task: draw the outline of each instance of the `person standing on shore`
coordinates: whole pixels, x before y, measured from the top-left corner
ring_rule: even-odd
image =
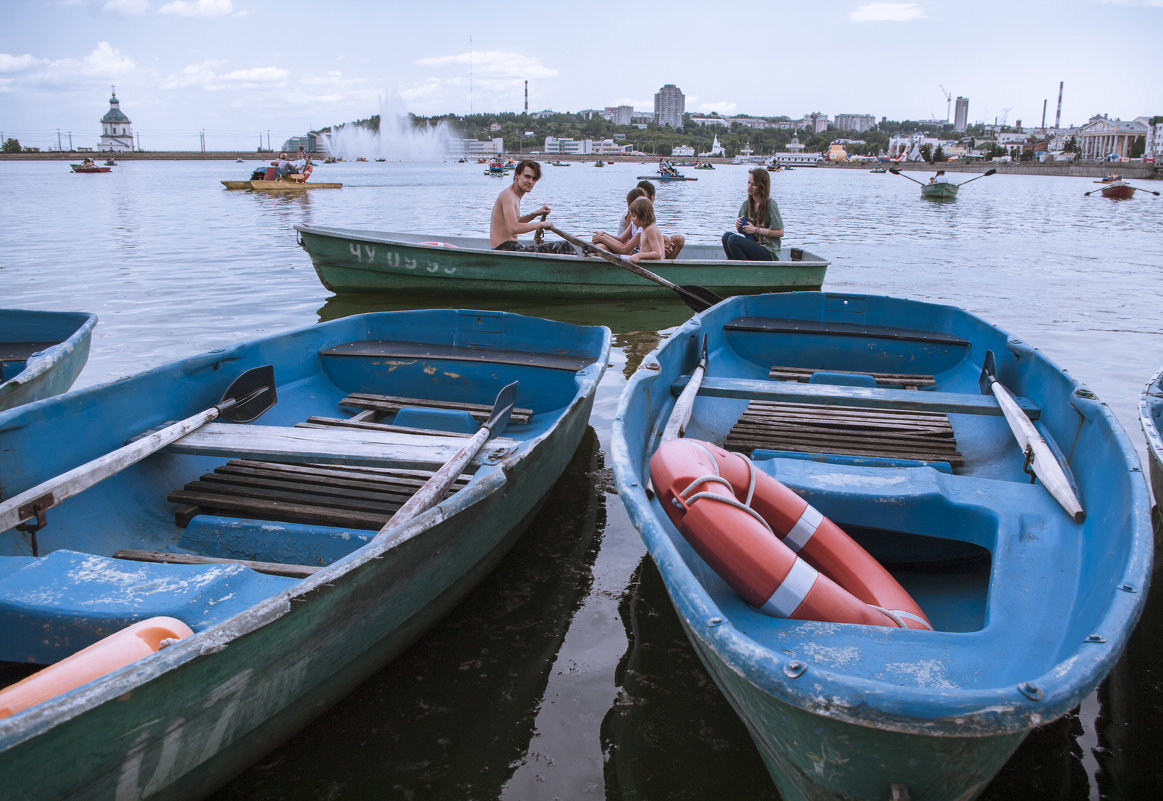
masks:
[[[761,261],[778,260],[784,227],[777,204],[770,196],[770,178],[766,168],[754,168],[748,172],[747,196],[740,208],[735,232],[727,231],[721,239],[727,259]]]
[[[546,229],[552,226],[545,218],[552,210],[544,205],[534,212],[522,215],[520,209],[521,198],[532,190],[541,176],[541,170],[538,162],[531,160],[522,160],[515,166],[512,185],[501,191],[492,209],[490,225],[490,247],[495,250],[553,253],[576,255],[574,247],[565,241],[541,244],[523,245],[516,240],[519,234]]]

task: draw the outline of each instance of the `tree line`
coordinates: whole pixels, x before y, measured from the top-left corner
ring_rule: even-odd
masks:
[[[504,112],[459,116],[450,114],[428,117],[410,115],[414,125],[419,127],[446,124],[462,138],[481,140],[503,138],[505,152],[518,153],[543,149],[546,137],[601,140],[611,139],[631,145],[634,150],[654,155],[670,156],[674,147],[685,145],[693,147],[696,154],[710,152],[716,135],[727,157],[733,157],[749,146],[756,155],[770,155],[784,151],[795,136],[806,152],[822,152],[836,139],[857,140],[844,146],[849,154],[873,156],[886,152],[892,137],[922,132],[940,138],[988,137],[984,126],[971,126],[966,133],[954,133],[951,124],[921,120],[883,121],[866,131],[840,130],[830,125],[826,130],[813,133],[803,130],[756,128],[737,122],[728,127],[700,125],[688,122],[683,131],[652,123],[643,128],[633,125],[616,125],[597,114],[561,113],[541,116],[524,113]],[[379,115],[353,123],[379,130]],[[785,117],[775,117],[775,121],[791,121]]]

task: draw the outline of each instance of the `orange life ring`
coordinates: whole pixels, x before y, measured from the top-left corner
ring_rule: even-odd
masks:
[[[0,719],[14,715],[30,707],[68,692],[84,684],[156,652],[172,642],[193,635],[192,630],[183,622],[173,618],[159,616],[138,622],[112,634],[0,691]]]
[[[662,444],[650,461],[651,481],[668,516],[700,556],[747,602],[767,615],[802,620],[812,620],[933,630],[930,622],[910,595],[873,557],[843,531],[780,481],[756,469],[747,457],[698,440],[674,439]]]

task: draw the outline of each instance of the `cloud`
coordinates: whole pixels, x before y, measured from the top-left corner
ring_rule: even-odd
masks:
[[[232,0],[174,0],[160,7],[158,13],[193,18],[208,18],[229,15],[233,10]]]
[[[1100,0],[1100,3],[1123,6],[1139,6],[1163,8],[1163,0]]]
[[[698,104],[697,108],[700,113],[718,112],[722,116],[733,116],[737,110],[737,104],[733,102],[717,101],[719,102],[705,102]]]
[[[149,9],[149,0],[109,0],[102,7],[102,11],[107,12],[121,16],[137,16],[144,15]]]
[[[188,65],[178,72],[168,76],[160,83],[163,89],[199,88],[210,91],[230,89],[267,87],[286,83],[292,75],[289,71],[280,67],[256,67],[245,69],[237,69],[224,72],[219,70],[227,63],[223,60],[208,60],[197,64]]]
[[[418,66],[433,67],[461,67],[466,73],[470,67],[475,81],[477,77],[484,79],[512,78],[529,79],[557,77],[558,71],[546,66],[536,59],[520,54],[495,51],[485,51],[445,56],[424,58],[415,62]]]
[[[12,73],[23,72],[36,67],[47,65],[49,62],[44,59],[37,58],[29,54],[17,56],[0,52],[0,73]]]
[[[903,22],[927,18],[927,14],[924,8],[915,3],[894,3],[878,2],[859,6],[848,14],[849,19],[854,22]]]

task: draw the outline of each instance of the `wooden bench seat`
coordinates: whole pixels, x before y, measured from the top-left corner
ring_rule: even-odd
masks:
[[[922,392],[899,389],[855,387],[819,384],[805,384],[758,379],[704,378],[697,393],[701,396],[845,406],[937,412],[945,414],[969,414],[999,416],[1003,414],[995,398],[978,393]],[[1019,407],[1033,420],[1039,419],[1040,409],[1027,398],[1015,397]],[[689,380],[689,376],[682,376],[671,385],[672,395],[678,396]]]
[[[517,365],[578,372],[594,362],[592,356],[563,353],[547,353],[487,348],[468,345],[422,343],[407,341],[367,340],[341,344],[320,351],[320,355],[326,358],[354,357],[415,360],[420,359],[432,359]]]
[[[459,438],[390,431],[376,431],[338,427],[316,428],[209,423],[167,446],[167,452],[229,457],[302,464],[342,464],[414,469],[437,469],[451,458],[462,444]],[[497,461],[516,447],[517,441],[503,436],[490,439],[472,461],[475,466]]]
[[[785,318],[741,317],[724,324],[724,331],[803,334],[852,337],[863,339],[873,339],[920,342],[933,345],[961,348],[968,348],[969,340],[950,334],[928,330],[838,322],[831,322]]]
[[[774,380],[802,382],[808,382],[815,373],[820,372],[833,373],[843,375],[866,375],[871,377],[875,382],[877,386],[890,387],[898,387],[906,389],[917,389],[923,386],[936,386],[936,380],[933,375],[925,374],[911,374],[862,371],[835,370],[824,368],[809,368],[777,365],[770,369],[768,377]]]
[[[402,408],[411,407],[430,409],[461,410],[467,412],[480,422],[485,422],[491,414],[493,407],[489,404],[463,403],[364,393],[351,393],[340,402],[340,406],[387,414],[399,412]],[[520,425],[528,423],[533,414],[532,409],[516,407],[511,412],[511,424]]]

